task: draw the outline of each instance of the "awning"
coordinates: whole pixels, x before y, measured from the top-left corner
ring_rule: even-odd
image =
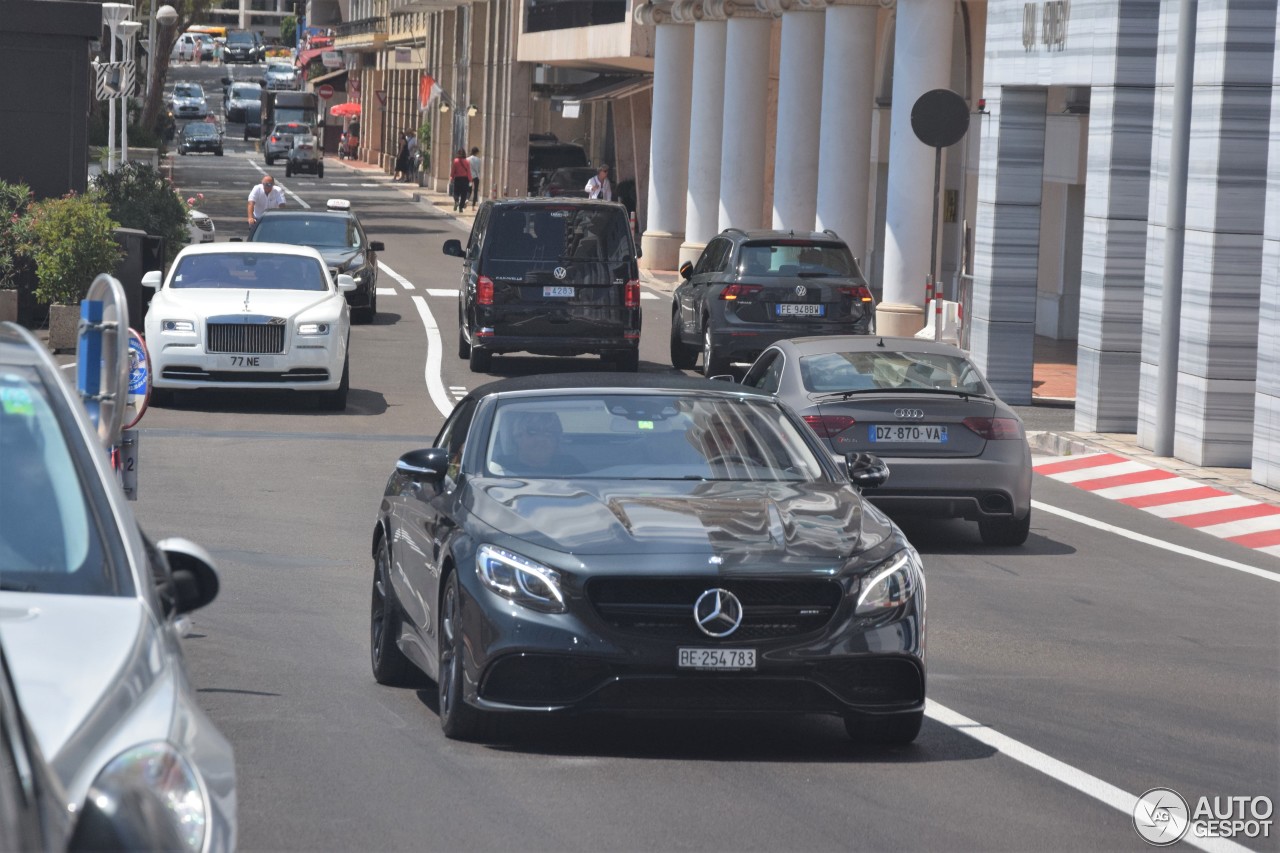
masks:
[[[588,102],[623,98],[650,89],[653,84],[652,75],[618,74],[601,74],[586,82],[569,84],[536,84],[532,87],[536,95],[556,101],[569,101]]]
[[[327,82],[332,83],[336,82],[337,78],[344,76],[348,73],[348,69],[342,68],[314,78],[308,81],[312,86]]]
[[[333,50],[329,47],[324,47],[320,48],[314,48],[302,51],[298,55],[295,64],[299,67],[304,68],[314,59],[320,56],[324,53]]]

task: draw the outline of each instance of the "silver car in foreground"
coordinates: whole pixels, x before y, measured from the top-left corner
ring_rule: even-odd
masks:
[[[763,351],[745,375],[742,383],[775,394],[797,411],[830,449],[838,455],[870,451],[888,463],[892,475],[884,487],[865,489],[866,498],[886,510],[977,521],[984,544],[1010,546],[1024,544],[1030,528],[1032,467],[1030,450],[1020,417],[998,397],[963,350],[948,344],[903,337],[857,335],[809,337],[780,341]]]
[[[179,638],[181,616],[214,600],[219,582],[208,555],[195,544],[175,538],[152,544],[139,529],[104,446],[117,441],[98,434],[77,394],[68,386],[42,344],[17,324],[0,323],[0,578],[0,632],[19,695],[40,747],[65,791],[67,810],[80,810],[91,791],[144,789],[170,817],[186,852],[233,851],[236,841],[236,791],[232,748],[200,708],[188,677]],[[124,385],[118,378],[104,389],[119,397]]]

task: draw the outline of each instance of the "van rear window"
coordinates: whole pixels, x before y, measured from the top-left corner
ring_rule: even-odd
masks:
[[[595,261],[615,263],[629,259],[633,252],[627,219],[621,210],[597,205],[577,207],[567,205],[552,207],[523,207],[495,209],[488,225],[487,255],[494,260],[548,260]]]

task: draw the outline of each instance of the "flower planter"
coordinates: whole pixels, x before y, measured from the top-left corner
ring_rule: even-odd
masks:
[[[49,308],[49,340],[48,345],[53,352],[73,352],[78,347],[78,328],[80,317],[80,305],[51,304]]]
[[[18,318],[18,291],[15,289],[0,290],[0,322],[17,322]]]

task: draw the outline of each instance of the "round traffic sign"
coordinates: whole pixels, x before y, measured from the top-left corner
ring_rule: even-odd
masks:
[[[129,329],[128,351],[129,357],[129,380],[124,429],[131,429],[140,421],[148,407],[151,391],[150,363],[149,354],[142,336],[133,329]]]
[[[965,100],[956,92],[945,89],[935,89],[921,95],[912,108],[910,118],[913,131],[923,143],[931,147],[944,148],[955,144],[965,135],[969,124],[969,111]]]
[[[333,97],[335,93],[334,88],[328,83],[322,84],[316,88],[316,94],[322,99],[327,100]]]

